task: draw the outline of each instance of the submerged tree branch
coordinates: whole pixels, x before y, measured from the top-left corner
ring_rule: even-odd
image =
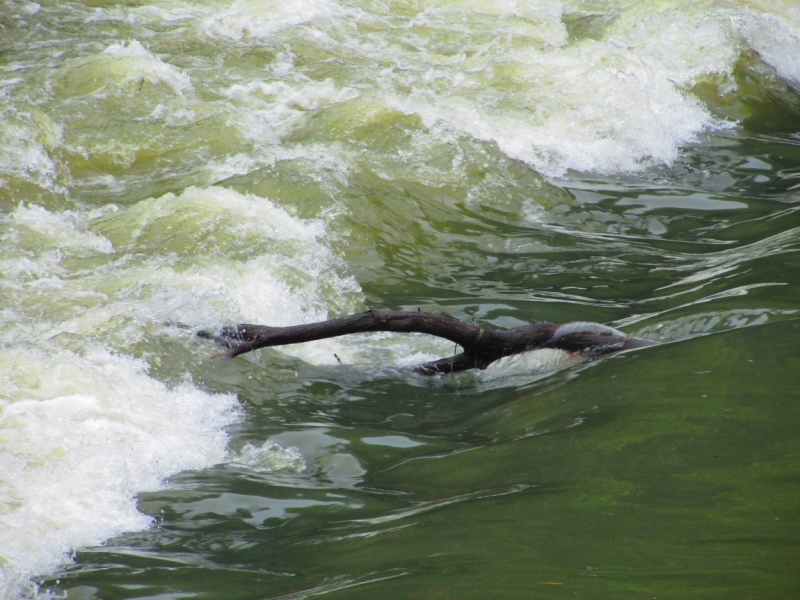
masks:
[[[234,357],[260,348],[306,342],[356,333],[379,332],[424,333],[449,340],[463,347],[462,354],[418,365],[412,369],[422,374],[452,373],[472,369],[483,369],[503,357],[536,349],[551,348],[591,356],[598,356],[621,350],[650,345],[656,343],[631,337],[610,327],[594,323],[571,323],[563,325],[542,322],[502,331],[483,329],[448,316],[423,312],[391,311],[371,310],[367,312],[322,322],[285,327],[275,327],[247,324],[224,328],[217,336],[201,331],[200,336],[214,339],[229,346],[227,356]]]

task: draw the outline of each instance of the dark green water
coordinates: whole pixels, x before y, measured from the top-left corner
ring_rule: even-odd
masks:
[[[389,188],[397,214],[421,214],[426,243],[394,243],[375,233],[377,260],[359,270],[369,305],[399,308],[421,304],[490,326],[537,319],[614,321],[649,314],[626,330],[670,342],[536,380],[521,374],[501,381],[462,376],[429,383],[396,374],[377,375],[366,367],[317,367],[264,350],[258,361],[207,361],[211,347],[195,345],[190,367],[206,390],[236,392],[245,408],[246,418],[232,430],[233,446],[269,439],[300,448],[310,465],[302,474],[260,474],[230,465],[175,476],[169,490],[139,495],[139,509],[158,518],[155,529],[116,537],[101,548],[83,551],[58,585],[73,598],[147,598],[152,597],[277,598],[324,594],[332,598],[705,598],[794,598],[800,591],[800,457],[798,372],[797,269],[798,212],[791,202],[791,168],[800,153],[792,138],[745,133],[709,141],[668,172],[623,180],[578,179],[562,189],[578,224],[565,219],[556,227],[521,227],[499,212],[471,211],[456,198],[409,182]],[[633,227],[643,218],[657,219],[670,230],[658,236],[609,233],[608,222]],[[769,184],[759,186],[744,165],[755,159],[769,165]],[[734,210],[690,210],[686,198],[698,203],[738,202]],[[354,203],[369,201],[370,186],[350,190]],[[492,252],[491,243],[503,239],[507,249]]]
[[[800,595],[800,73],[791,57],[800,44],[800,15],[794,7],[760,2],[347,2],[184,2],[6,3],[0,21],[0,575],[0,597],[50,596],[79,600],[340,598],[347,599],[793,599]],[[384,335],[266,350],[232,360],[212,358],[219,348],[191,332],[242,321],[286,326],[371,308],[440,311],[484,327],[507,328],[535,321],[605,323],[662,344],[553,372],[520,367],[436,378],[417,377],[402,367],[452,353],[451,346],[419,336]]]

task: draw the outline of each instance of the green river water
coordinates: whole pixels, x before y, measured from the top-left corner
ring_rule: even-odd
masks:
[[[129,3],[4,0],[0,4],[0,598],[135,599],[551,599],[792,599],[800,597],[800,100],[800,8],[792,1],[370,0],[137,0]],[[662,344],[554,370],[525,358],[475,373],[425,378],[403,368],[454,352],[452,344],[420,335],[372,334],[263,350],[231,360],[215,357],[220,348],[192,333],[241,322],[289,326],[376,308],[415,310],[420,308],[500,330],[535,321],[604,323]]]

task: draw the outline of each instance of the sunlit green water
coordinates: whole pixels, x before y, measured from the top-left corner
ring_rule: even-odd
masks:
[[[0,16],[0,593],[10,598],[50,592],[71,598],[441,598],[795,598],[800,592],[800,457],[798,371],[800,88],[800,12],[790,3],[588,2],[169,2],[148,3],[5,3]],[[370,308],[438,310],[486,327],[506,328],[537,320],[602,322],[665,344],[552,373],[521,367],[426,380],[397,368],[453,352],[451,344],[416,336],[366,336],[267,351],[230,361],[211,358],[219,350],[191,331],[243,321],[284,326]]]

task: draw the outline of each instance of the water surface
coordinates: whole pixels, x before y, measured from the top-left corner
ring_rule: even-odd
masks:
[[[800,594],[798,340],[800,201],[800,12],[790,3],[759,1],[532,2],[203,1],[160,0],[154,3],[5,2],[0,13],[0,583],[3,597],[134,598],[563,598],[793,598]],[[454,352],[451,343],[415,335],[375,334],[266,350],[230,361],[212,357],[220,350],[192,332],[242,322],[289,326],[372,308],[440,311],[484,327],[507,328],[538,320],[602,322],[663,344],[554,371],[528,359],[456,376],[424,379],[402,368]]]

